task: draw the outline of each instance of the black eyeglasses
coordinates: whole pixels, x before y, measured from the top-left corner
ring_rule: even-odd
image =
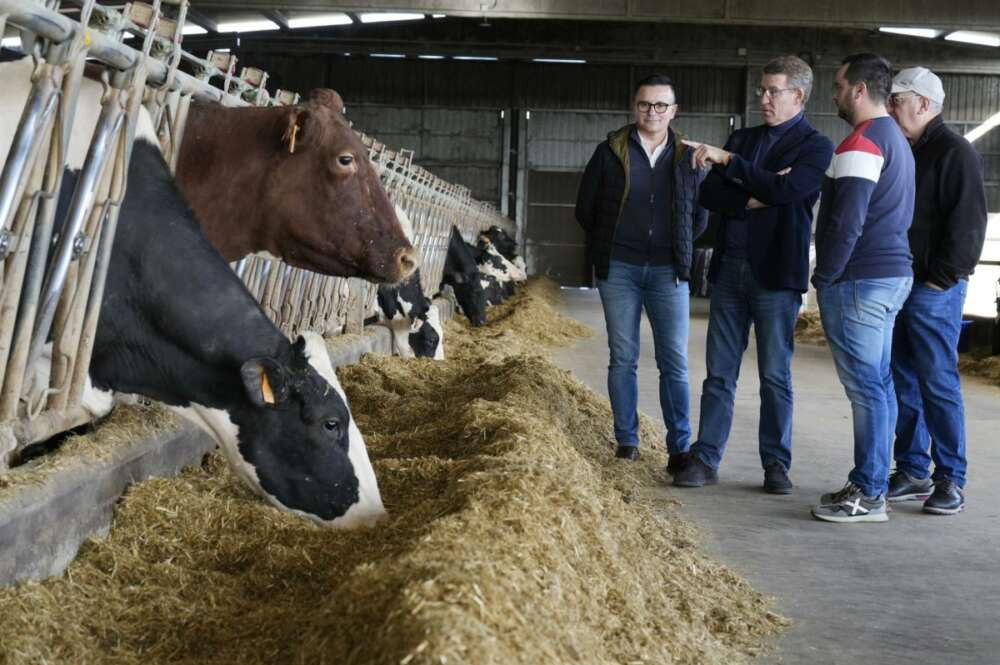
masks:
[[[648,113],[651,107],[657,114],[663,114],[672,106],[677,103],[670,103],[658,102],[652,103],[645,101],[640,101],[636,103],[636,109],[642,113]]]
[[[753,92],[757,98],[763,98],[765,95],[773,99],[780,94],[787,91],[795,90],[797,88],[789,88],[781,89],[773,87],[768,88],[756,87]]]

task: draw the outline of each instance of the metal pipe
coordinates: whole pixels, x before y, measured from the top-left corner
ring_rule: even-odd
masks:
[[[0,176],[0,229],[8,227],[7,220],[12,218],[14,208],[21,199],[26,184],[25,172],[33,162],[45,137],[43,130],[47,128],[57,104],[59,89],[49,76],[42,75],[37,77],[18,125],[12,145]]]
[[[18,321],[15,325],[11,357],[8,363],[8,370],[14,373],[7,385],[8,391],[20,393],[27,370],[38,358],[30,359],[30,340],[26,335],[33,325],[44,280],[60,191],[80,86],[85,64],[85,52],[80,49],[78,44],[74,44],[74,49],[68,54],[67,73],[63,77],[61,67],[53,67],[53,73],[56,79],[61,78],[61,102],[58,107],[49,145],[49,153],[32,235],[32,243],[21,291],[21,300],[18,310]],[[88,0],[83,11],[87,16],[93,0]]]
[[[85,220],[93,206],[96,195],[95,191],[105,167],[110,145],[123,126],[124,112],[120,104],[120,97],[116,94],[111,94],[102,109],[84,165],[76,185],[69,210],[43,291],[42,305],[33,329],[31,350],[29,354],[29,363],[40,357],[41,351],[49,332],[72,256],[73,248]]]
[[[0,14],[7,14],[9,23],[55,42],[65,42],[72,38],[75,32],[81,28],[76,21],[46,8],[31,0],[0,0]],[[98,31],[86,29],[91,43],[87,50],[89,56],[117,70],[129,70],[143,57],[141,53]],[[183,93],[193,95],[197,100],[219,102],[226,106],[248,106],[247,102],[236,96],[229,95],[185,73],[176,71],[174,87]],[[146,56],[147,80],[151,85],[160,86],[168,81],[169,65]]]

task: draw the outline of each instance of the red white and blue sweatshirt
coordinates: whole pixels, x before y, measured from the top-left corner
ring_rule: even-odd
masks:
[[[912,222],[915,190],[915,174],[912,150],[894,120],[886,115],[863,122],[838,146],[824,179],[815,235],[817,257],[812,283],[818,290],[840,282],[862,279],[912,276],[912,259],[907,232]]]

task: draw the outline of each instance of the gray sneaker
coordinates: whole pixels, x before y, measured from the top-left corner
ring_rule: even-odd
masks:
[[[888,502],[896,502],[916,500],[925,501],[935,489],[930,478],[918,479],[901,470],[897,470],[890,475],[887,496]]]
[[[815,518],[823,521],[843,523],[862,522],[884,522],[888,521],[885,496],[881,495],[870,497],[865,495],[862,489],[849,481],[843,489],[835,493],[824,494],[821,498],[821,504],[812,509],[812,514]]]

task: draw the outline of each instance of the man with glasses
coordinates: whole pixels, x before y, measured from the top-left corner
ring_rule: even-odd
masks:
[[[659,399],[667,432],[668,468],[672,471],[679,467],[690,442],[687,354],[689,323],[689,285],[694,240],[707,225],[707,212],[698,206],[697,191],[703,175],[691,166],[691,150],[682,143],[683,136],[669,126],[678,109],[672,79],[657,74],[641,80],[635,89],[633,100],[634,122],[613,132],[597,148],[586,167],[579,189],[575,215],[586,233],[589,259],[595,271],[606,322],[610,355],[608,379],[618,457],[632,461],[639,459],[637,369],[641,312],[645,309],[652,328],[659,379]]]
[[[703,385],[698,437],[691,449],[686,467],[672,481],[679,487],[697,487],[717,483],[717,472],[732,427],[736,384],[752,323],[755,331],[761,399],[758,438],[760,460],[764,471],[763,490],[776,494],[789,494],[793,487],[788,475],[791,464],[792,400],[791,361],[794,344],[794,330],[803,292],[808,288],[812,210],[834,150],[831,141],[812,127],[803,113],[812,88],[813,74],[808,64],[796,56],[780,56],[766,64],[756,92],[765,124],[733,132],[723,149],[698,143],[692,157],[697,168],[712,167],[700,190],[700,203],[721,216],[709,273],[712,289],[706,354],[707,376]]]
[[[908,239],[913,258],[914,285],[896,320],[893,337],[892,368],[899,411],[895,432],[895,472],[889,477],[888,501],[924,500],[924,512],[949,515],[963,511],[966,466],[964,408],[957,364],[957,347],[968,276],[973,272],[982,251],[988,219],[981,158],[969,142],[948,128],[940,117],[945,95],[940,79],[927,68],[915,67],[902,70],[893,79],[890,111],[913,150],[916,173],[916,199]],[[933,459],[934,474],[929,471]]]
[[[876,54],[864,53],[846,57],[835,76],[833,100],[841,117],[852,125],[854,131],[839,145],[823,185],[821,206],[817,217],[816,240],[817,259],[813,277],[822,323],[838,374],[851,404],[853,419],[854,465],[842,490],[823,495],[811,514],[822,521],[844,523],[888,521],[885,496],[888,486],[890,448],[897,415],[897,406],[890,365],[894,321],[912,286],[912,257],[906,235],[913,218],[914,194],[914,160],[909,144],[886,110],[892,79],[890,62]]]

